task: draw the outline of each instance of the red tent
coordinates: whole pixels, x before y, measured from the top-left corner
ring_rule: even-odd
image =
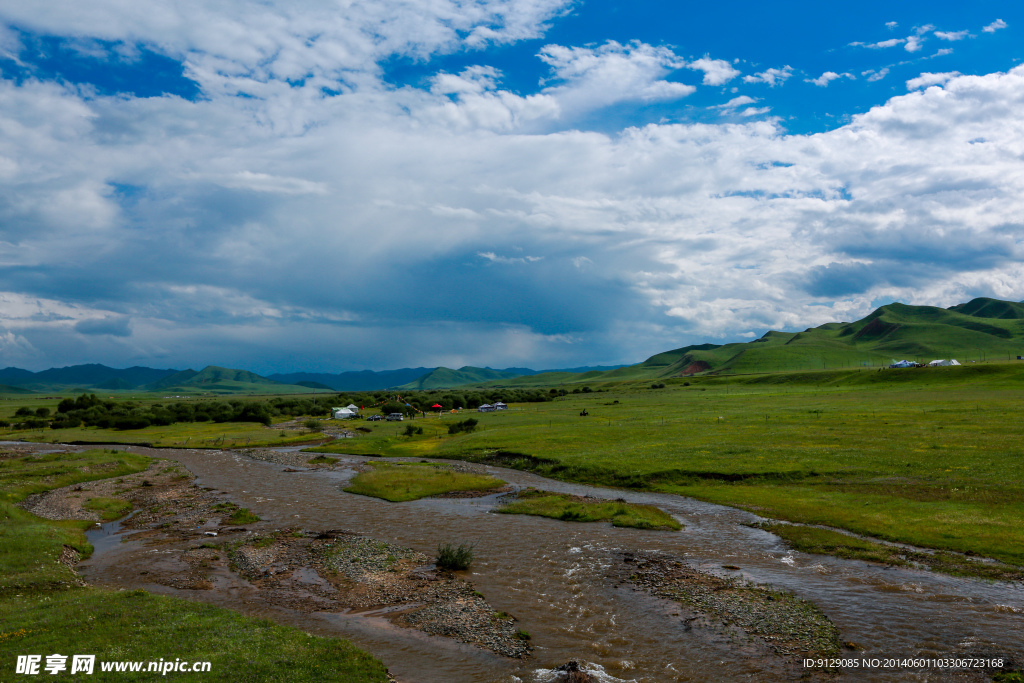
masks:
[[[441,408],[444,407],[439,404],[435,404],[431,407],[434,408]]]

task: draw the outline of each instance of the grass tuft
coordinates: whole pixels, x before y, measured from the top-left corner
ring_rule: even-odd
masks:
[[[445,543],[438,546],[436,562],[437,567],[444,570],[457,571],[466,570],[471,566],[474,556],[474,546],[471,544],[461,544],[457,546]]]

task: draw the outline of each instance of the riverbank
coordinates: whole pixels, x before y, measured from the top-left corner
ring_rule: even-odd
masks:
[[[93,552],[82,531],[103,513],[88,507],[89,498],[128,500],[150,505],[144,514],[157,515],[168,505],[190,506],[190,498],[180,499],[192,483],[177,465],[114,450],[37,454],[20,449],[0,451],[0,521],[0,624],[0,661],[12,671],[18,655],[62,652],[95,654],[95,680],[152,681],[151,673],[102,672],[102,665],[111,662],[141,662],[143,672],[150,662],[183,660],[210,664],[203,680],[233,682],[239,680],[240,673],[259,681],[321,681],[328,672],[359,683],[382,683],[389,679],[384,665],[341,639],[317,637],[296,629],[241,615],[225,609],[137,590],[123,591],[86,586],[75,570],[76,563]]]

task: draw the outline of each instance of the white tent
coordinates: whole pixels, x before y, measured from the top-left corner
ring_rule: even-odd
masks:
[[[494,403],[493,406],[494,410],[503,410],[507,409],[507,405],[504,403],[499,401],[499,402]]]
[[[491,412],[495,410],[494,406],[488,404],[484,404],[478,407],[478,412]]]
[[[938,367],[957,366],[962,365],[955,359],[946,360],[944,359],[938,359],[930,362],[928,364],[929,367]]]
[[[893,368],[908,368],[913,367],[916,365],[914,362],[907,360],[901,360],[899,361],[895,361],[888,367]]]
[[[356,413],[360,412],[359,411],[359,407],[353,404],[349,404],[346,408]]]
[[[351,410],[347,408],[332,408],[332,415],[333,419],[346,419],[356,417],[358,413]]]

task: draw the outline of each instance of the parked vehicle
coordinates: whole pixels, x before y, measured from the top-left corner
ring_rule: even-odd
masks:
[[[380,421],[384,419],[384,416],[377,414],[369,416],[365,419],[368,421]]]
[[[401,413],[389,413],[386,419],[388,421],[403,421],[405,416]]]

